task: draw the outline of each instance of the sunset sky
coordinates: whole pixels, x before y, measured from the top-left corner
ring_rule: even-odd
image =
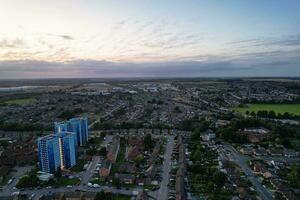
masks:
[[[42,0],[0,0],[0,78],[60,78],[83,77],[173,77],[246,76],[300,76],[300,0],[143,0]]]

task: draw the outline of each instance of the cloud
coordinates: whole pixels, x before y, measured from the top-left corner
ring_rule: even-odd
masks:
[[[64,34],[60,35],[47,33],[46,35],[60,38],[66,40],[74,40],[74,37],[73,36]]]
[[[246,48],[251,47],[267,47],[271,46],[288,47],[300,47],[300,34],[293,34],[295,35],[290,35],[281,37],[271,38],[257,38],[245,40],[239,40],[228,43],[228,44],[237,45],[237,46]]]
[[[5,39],[1,40],[0,43],[0,48],[8,48],[10,49],[24,47],[25,45],[25,44],[24,40],[17,38],[12,40]]]
[[[93,77],[204,77],[209,76],[213,77],[232,76],[300,76],[299,66],[300,64],[300,58],[296,59],[268,59],[255,62],[253,60],[245,62],[239,58],[212,57],[204,61],[177,61],[159,62],[137,63],[132,63],[128,62],[124,63],[99,60],[83,59],[71,60],[67,62],[53,62],[30,60],[6,61],[0,61],[0,78],[49,78],[53,77],[62,78],[69,78],[80,77],[84,78]]]
[[[72,36],[68,35],[57,35],[57,36],[66,40],[74,40],[74,38]]]

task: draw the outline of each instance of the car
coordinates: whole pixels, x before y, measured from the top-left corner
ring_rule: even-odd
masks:
[[[99,188],[101,186],[98,184],[93,184],[94,189],[95,188]]]
[[[20,194],[20,192],[18,191],[14,192],[10,195],[12,196],[16,196]]]
[[[9,181],[7,183],[7,185],[11,184],[13,182],[14,178],[13,178],[9,179]]]
[[[68,185],[65,187],[69,188],[72,188],[72,185]]]
[[[33,199],[35,197],[35,193],[34,193],[30,195],[30,199]]]

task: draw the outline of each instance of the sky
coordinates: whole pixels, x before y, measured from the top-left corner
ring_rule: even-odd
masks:
[[[300,0],[162,0],[25,0],[0,0],[0,79],[19,78],[74,78],[103,77],[191,77],[280,76],[300,76]]]

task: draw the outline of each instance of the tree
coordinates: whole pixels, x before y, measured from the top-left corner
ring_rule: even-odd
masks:
[[[86,152],[87,155],[93,156],[97,154],[97,149],[93,147],[94,148],[89,148]]]
[[[174,112],[177,113],[182,113],[181,109],[177,106],[174,108]]]
[[[249,114],[254,117],[256,116],[256,113],[253,111]]]
[[[98,192],[95,197],[94,200],[112,200],[113,199],[111,194],[110,193],[106,193],[103,191],[99,192]]]
[[[276,118],[276,114],[272,109],[270,112],[269,110],[268,117],[271,118]]]
[[[34,174],[31,174],[27,175],[21,178],[18,182],[16,186],[18,188],[22,188],[37,187],[39,185],[39,181],[36,175]]]
[[[113,181],[113,185],[117,188],[119,189],[121,187],[121,183],[119,178],[114,178]]]
[[[61,169],[60,167],[57,167],[57,169],[54,174],[54,175],[56,178],[60,178],[62,176]]]
[[[217,186],[219,188],[223,187],[224,183],[225,185],[226,179],[226,174],[222,172],[218,171],[217,171],[213,174],[213,178],[214,182]]]
[[[144,139],[144,146],[145,150],[150,150],[152,147],[152,138],[151,134],[147,134]]]
[[[291,185],[296,186],[298,183],[300,176],[299,169],[296,165],[292,165],[291,168],[290,172],[288,173],[287,177]]]
[[[101,156],[105,156],[107,152],[106,147],[102,147],[99,151],[99,155]]]

